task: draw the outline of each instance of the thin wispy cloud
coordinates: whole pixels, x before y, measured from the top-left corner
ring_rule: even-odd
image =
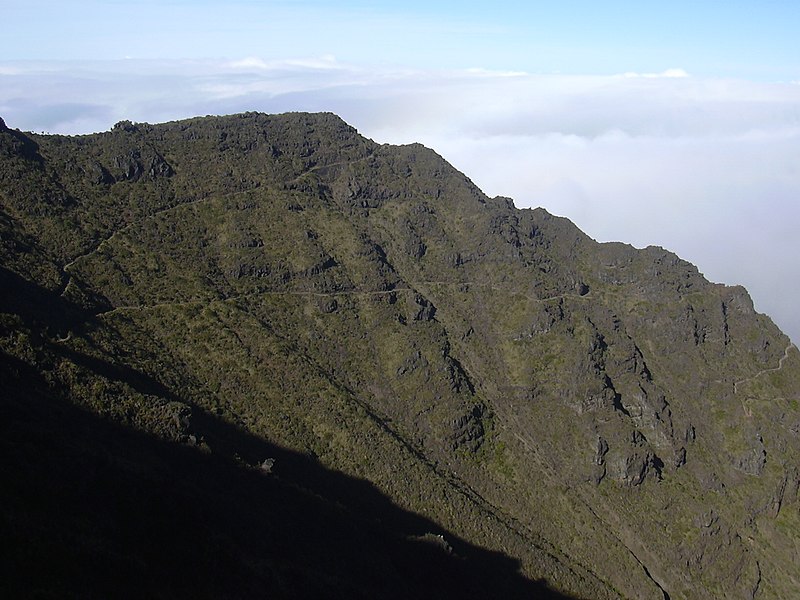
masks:
[[[627,72],[622,76],[629,78],[635,78],[639,77],[646,78],[682,78],[690,76],[684,69],[678,68],[671,68],[659,73],[645,73]]]
[[[800,220],[800,85],[696,77],[679,66],[653,73],[600,76],[544,75],[509,70],[392,68],[357,65],[325,55],[277,60],[255,56],[219,60],[31,62],[0,62],[0,114],[11,128],[74,134],[105,130],[121,119],[156,122],[207,114],[222,114],[252,110],[279,112],[299,110],[336,112],[366,135],[380,142],[403,143],[422,142],[438,151],[491,195],[511,196],[519,207],[539,206],[568,217],[596,239],[665,246],[694,263],[712,280],[747,285],[759,310],[768,312],[796,340],[800,340],[800,319],[795,308],[800,302],[800,238],[793,229]]]

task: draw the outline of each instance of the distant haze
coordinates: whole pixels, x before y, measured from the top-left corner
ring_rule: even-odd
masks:
[[[8,30],[0,40],[0,115],[11,128],[72,134],[107,130],[118,120],[158,122],[199,115],[254,111],[333,111],[378,143],[422,142],[438,151],[490,195],[511,196],[518,207],[540,206],[569,218],[595,239],[664,246],[697,265],[710,280],[747,286],[759,311],[768,313],[795,340],[800,340],[800,235],[800,41],[800,13],[788,3],[673,3],[655,8],[632,2],[595,3],[582,1],[550,7],[504,2],[495,5],[409,2],[402,4],[347,0],[334,7],[322,2],[185,1],[128,3],[112,1],[54,2],[32,0],[3,8]]]

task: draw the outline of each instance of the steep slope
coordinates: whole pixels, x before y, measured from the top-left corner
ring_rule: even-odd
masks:
[[[585,598],[657,598],[792,597],[800,588],[797,576],[800,356],[768,318],[755,313],[745,290],[708,283],[690,264],[661,249],[595,243],[569,223],[542,210],[516,210],[508,199],[491,199],[433,152],[419,145],[399,147],[373,144],[333,115],[241,115],[155,125],[120,123],[110,133],[71,138],[0,131],[0,208],[2,220],[2,346],[9,397],[9,457],[41,427],[56,432],[51,445],[30,444],[32,469],[46,469],[42,453],[80,446],[79,456],[134,454],[121,477],[133,490],[166,485],[174,471],[189,471],[166,506],[196,497],[200,508],[167,538],[171,543],[213,506],[258,524],[260,534],[286,540],[286,522],[302,533],[283,552],[236,535],[223,552],[244,569],[235,595],[246,597],[259,585],[314,596],[287,572],[316,580],[326,593],[370,596],[383,586],[403,598],[421,593],[405,580],[431,562],[414,558],[422,546],[457,583],[437,593],[518,596],[559,592]],[[94,521],[89,529],[113,555],[130,552],[143,564],[161,556],[138,540],[122,545]],[[4,526],[22,541],[34,526],[17,517],[30,501],[23,487],[4,507]],[[30,559],[59,557],[58,544],[32,544]],[[233,498],[220,505],[218,479],[232,482]],[[68,471],[59,474],[60,490],[76,477],[87,489],[95,484]],[[321,521],[354,536],[319,536]],[[36,406],[45,425],[25,420],[26,402]],[[191,557],[213,574],[227,562]],[[137,510],[133,504],[107,517],[114,524]],[[143,528],[161,523],[159,515],[135,517]],[[208,526],[216,535],[232,526],[221,517]],[[62,541],[78,532],[60,523]]]

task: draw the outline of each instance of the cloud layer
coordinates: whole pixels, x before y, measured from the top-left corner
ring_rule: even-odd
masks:
[[[800,341],[800,237],[795,230],[800,220],[800,85],[692,78],[679,67],[658,73],[625,73],[605,77],[544,75],[479,70],[447,71],[366,68],[337,62],[332,55],[294,60],[270,61],[255,57],[226,61],[0,62],[0,114],[11,128],[69,134],[105,130],[121,119],[156,122],[193,116],[254,110],[273,112],[300,110],[336,112],[366,135],[380,142],[402,143],[420,141],[435,149],[491,195],[513,196],[518,207],[539,206],[568,217],[594,238],[664,246],[693,262],[712,280],[747,285],[759,310],[769,313],[793,339]]]

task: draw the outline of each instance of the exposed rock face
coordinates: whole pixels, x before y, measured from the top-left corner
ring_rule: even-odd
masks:
[[[469,412],[453,420],[453,449],[464,448],[471,452],[476,452],[480,447],[484,440],[485,430],[483,421],[486,416],[486,407],[481,405],[475,405]]]
[[[734,462],[736,468],[750,475],[760,475],[763,471],[767,461],[767,456],[762,436],[757,434],[751,438],[751,446],[740,456]]]
[[[489,198],[435,153],[419,145],[396,147],[372,143],[333,115],[247,114],[155,125],[121,122],[111,132],[77,138],[23,134],[0,126],[0,347],[4,361],[1,373],[12,402],[48,403],[38,426],[27,422],[21,409],[3,421],[9,441],[47,431],[94,473],[108,464],[124,469],[112,479],[138,500],[150,481],[177,481],[184,498],[194,498],[197,519],[224,508],[255,528],[213,519],[201,539],[172,535],[163,547],[178,555],[188,550],[211,580],[233,563],[244,598],[270,589],[278,597],[374,597],[385,577],[398,597],[528,597],[556,591],[587,598],[795,597],[800,437],[800,356],[787,337],[754,309],[745,289],[708,283],[691,264],[661,248],[595,243],[566,220],[539,210],[517,210],[507,198]],[[131,534],[129,547],[112,540],[126,514],[75,509],[92,531],[82,536],[59,523],[61,539],[79,539],[76,555],[92,563],[95,542],[131,566],[125,581],[142,580],[135,566],[161,561],[164,553]],[[415,587],[402,581],[426,564],[432,573],[448,573],[463,584],[452,589]],[[31,520],[16,519],[21,496],[2,505],[17,541],[43,539]],[[61,560],[74,551],[30,542],[30,556]],[[122,432],[97,438],[82,424],[87,416]],[[161,522],[133,505],[136,521],[143,530]],[[222,540],[227,560],[202,562],[214,554],[213,540]],[[322,538],[317,522],[336,523],[338,533]],[[103,595],[98,588],[76,586],[75,595]],[[220,479],[208,491],[202,482],[209,469]],[[164,460],[179,462],[183,475],[173,477]],[[64,489],[76,475],[68,469],[61,474]],[[275,554],[282,539],[293,551]],[[295,524],[303,534],[287,541]]]
[[[133,151],[126,155],[116,157],[114,163],[118,172],[120,173],[120,179],[131,181],[138,181],[141,177],[146,176],[152,179],[159,177],[169,177],[172,173],[172,169],[161,156],[155,155],[149,157],[143,158],[138,151]],[[108,178],[102,176],[100,182],[106,182]]]

